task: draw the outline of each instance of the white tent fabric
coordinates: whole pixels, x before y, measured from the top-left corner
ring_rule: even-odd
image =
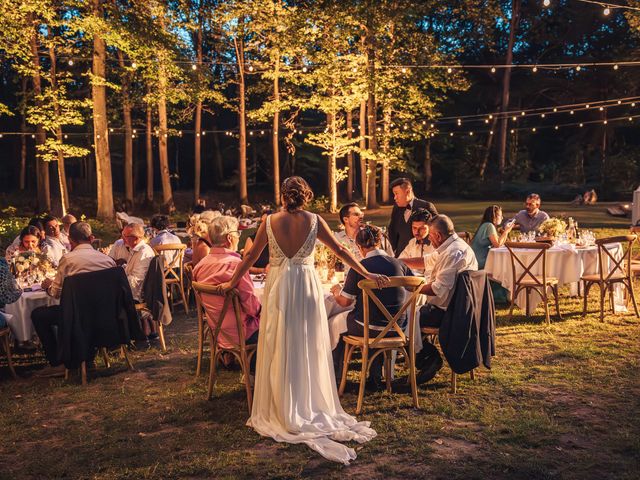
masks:
[[[633,195],[632,218],[632,225],[638,225],[638,222],[640,222],[640,186],[634,191]]]

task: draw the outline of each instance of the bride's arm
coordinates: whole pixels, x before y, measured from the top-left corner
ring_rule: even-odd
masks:
[[[318,215],[318,233],[316,237],[330,249],[342,260],[350,267],[367,279],[374,280],[381,286],[387,283],[388,277],[378,274],[372,274],[361,264],[345,246],[338,242],[332,232],[323,218]]]
[[[266,230],[266,222],[262,222],[259,227],[254,241],[249,253],[237,267],[231,279],[227,282],[220,285],[220,288],[225,292],[234,288],[235,288],[241,278],[245,275],[260,256],[268,241]]]

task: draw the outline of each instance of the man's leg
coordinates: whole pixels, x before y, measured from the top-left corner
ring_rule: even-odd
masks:
[[[423,342],[423,348],[416,356],[416,365],[419,370],[417,378],[417,384],[425,383],[432,379],[436,374],[438,370],[442,367],[443,361],[435,345],[429,342]],[[428,327],[440,327],[445,311],[430,304],[421,306],[419,319],[421,328]]]
[[[57,331],[62,319],[62,307],[56,304],[55,306],[41,307],[34,309],[31,316],[33,324],[43,347],[47,359],[51,366],[56,366],[61,365],[58,356],[58,346]]]

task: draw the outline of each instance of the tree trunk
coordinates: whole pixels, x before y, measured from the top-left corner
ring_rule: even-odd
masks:
[[[122,72],[122,101],[124,129],[124,161],[123,165],[124,169],[124,180],[125,200],[129,207],[133,207],[134,201],[133,164],[133,141],[130,91],[130,83],[129,74],[125,69],[124,56],[121,50],[117,50],[118,62]]]
[[[22,77],[21,82],[22,101],[20,115],[21,113],[20,133],[21,131],[20,140],[20,160],[19,183],[19,189],[23,192],[26,188],[26,164],[27,156],[26,133],[26,104],[27,86],[28,82],[27,77]]]
[[[361,152],[365,151],[367,147],[366,135],[367,125],[367,119],[366,114],[367,104],[367,100],[362,100],[360,104],[359,113],[359,134],[361,138],[359,144]],[[367,162],[362,153],[359,156],[360,178],[360,189],[365,205],[367,202]]]
[[[202,101],[201,97],[202,81],[202,63],[203,59],[202,42],[202,25],[200,24],[196,33],[196,57],[198,69],[197,71],[198,81],[198,96],[195,111],[195,123],[194,127],[196,134],[194,137],[194,206],[199,201],[201,194],[201,142],[202,120]]]
[[[431,139],[427,138],[425,141],[425,153],[423,165],[425,178],[425,191],[430,193],[432,186],[432,168],[431,145]]]
[[[499,135],[498,148],[498,163],[501,180],[503,178],[506,161],[506,145],[508,122],[508,116],[504,113],[509,110],[510,80],[511,76],[511,66],[503,69],[501,105],[501,110],[502,116]],[[513,61],[513,48],[515,40],[515,35],[518,23],[520,12],[520,0],[513,0],[508,43],[505,61],[505,65],[511,65]]]
[[[238,175],[238,189],[239,199],[242,204],[248,203],[247,172],[246,131],[246,100],[244,68],[245,67],[244,58],[244,45],[242,39],[238,40],[237,36],[233,38],[236,56],[238,79],[238,103],[239,125],[239,152]],[[243,33],[244,19],[240,19],[239,24],[238,31]]]
[[[353,153],[351,150],[347,155],[347,187],[346,198],[347,202],[352,202],[353,198],[354,182],[354,160]],[[348,109],[346,115],[346,121],[347,137],[350,141],[353,137],[353,113],[351,109]]]
[[[485,146],[485,150],[483,156],[479,171],[479,176],[482,181],[485,177],[486,170],[490,156],[492,145],[495,135],[489,134],[486,140]],[[491,131],[494,132],[497,125],[497,119],[498,118],[494,117],[491,124]]]
[[[368,14],[367,19],[367,37],[368,89],[367,114],[369,139],[368,144],[370,152],[374,157],[377,153],[376,124],[376,114],[377,110],[376,106],[375,89],[375,52],[374,12],[371,0],[367,0],[367,8]],[[375,157],[369,160],[368,175],[368,185],[367,208],[371,209],[378,207],[376,196],[376,171],[377,163]]]
[[[59,124],[60,114],[60,108],[57,96],[57,84],[56,61],[56,56],[54,46],[49,46],[49,54],[51,62],[50,73],[50,79],[53,96],[53,105],[55,121],[57,125],[55,129],[56,140],[62,145],[63,139],[62,129]],[[65,159],[60,149],[57,154],[57,164],[61,211],[60,216],[65,216],[68,210],[69,202],[65,169]]]
[[[381,200],[384,204],[389,202],[389,165],[388,156],[390,148],[391,110],[390,105],[385,105],[383,109],[383,135],[384,133],[382,144],[383,159],[381,171],[381,177],[380,181],[381,185]]]
[[[329,198],[329,209],[331,213],[337,212],[337,192],[338,188],[337,181],[337,151],[336,146],[337,142],[336,121],[335,115],[331,114],[327,114],[327,122],[331,138],[332,149],[328,164],[328,176]]]
[[[41,125],[36,125],[36,131],[35,135],[36,145],[36,158],[37,196],[37,205],[38,211],[50,211],[51,207],[49,176],[49,168],[48,163],[38,157],[37,150],[37,146],[45,144],[46,138],[45,132]],[[37,98],[42,92],[40,69],[40,59],[38,51],[37,32],[37,24],[34,19],[34,29],[32,33],[30,41],[32,58],[34,71],[32,79],[34,96],[36,99],[35,103],[37,107],[41,107],[41,101]]]
[[[161,181],[163,200],[163,208],[167,213],[171,213],[174,209],[174,205],[172,195],[172,189],[170,181],[170,172],[168,156],[168,127],[166,101],[167,78],[163,63],[166,59],[162,58],[159,63],[158,82],[158,100],[159,148],[159,160]]]
[[[273,90],[274,102],[276,106],[273,119],[273,136],[272,140],[273,150],[273,176],[274,202],[277,206],[280,202],[280,171],[279,148],[279,135],[280,113],[280,96],[279,87],[280,57],[278,51],[275,66],[275,71],[273,83]]]
[[[153,155],[152,132],[152,108],[151,103],[147,103],[146,114],[146,131],[145,135],[146,157],[146,201],[150,206],[153,202],[154,198],[154,168]]]
[[[97,216],[101,219],[111,219],[114,214],[113,189],[112,181],[111,162],[108,138],[108,129],[106,87],[106,46],[104,40],[98,34],[94,34],[93,43],[92,93],[93,109],[94,142],[95,148],[97,186]],[[92,0],[92,8],[94,17],[99,18],[103,16],[101,0]]]

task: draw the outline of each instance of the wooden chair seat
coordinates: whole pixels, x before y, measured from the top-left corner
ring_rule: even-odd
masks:
[[[2,338],[2,343],[7,357],[7,361],[8,367],[13,378],[16,379],[17,377],[16,373],[14,369],[12,358],[11,347],[9,338],[10,336],[10,329],[8,326],[0,329],[0,338]]]
[[[416,277],[391,277],[389,283],[383,288],[405,288],[411,292],[408,297],[395,315],[391,315],[373,290],[379,290],[376,283],[371,280],[361,280],[358,284],[363,296],[363,324],[364,336],[347,335],[343,337],[345,341],[345,347],[341,380],[338,393],[342,395],[346,386],[347,372],[351,358],[356,348],[360,349],[362,353],[359,390],[356,412],[358,415],[362,410],[364,393],[367,374],[375,358],[380,355],[384,355],[384,367],[387,392],[391,392],[391,357],[389,353],[396,349],[402,352],[407,360],[409,371],[409,377],[414,407],[419,408],[416,378],[414,341],[413,334],[416,318],[416,305],[420,289],[424,283],[424,279]],[[389,323],[374,337],[370,339],[369,317],[370,305],[369,299],[373,302]],[[408,335],[398,326],[398,320],[408,311],[409,316]],[[387,337],[388,332],[395,332],[397,336]]]
[[[601,277],[600,274],[589,274],[581,276],[581,280],[584,281],[597,283],[601,281]],[[608,279],[608,281],[623,281],[626,277],[624,274],[616,273],[611,275]],[[602,280],[603,282],[606,280]]]
[[[520,281],[520,285],[540,286],[545,284],[548,285],[556,285],[560,282],[557,278],[553,277],[548,277],[547,276],[545,280],[542,276],[535,276],[529,278],[525,278]]]

